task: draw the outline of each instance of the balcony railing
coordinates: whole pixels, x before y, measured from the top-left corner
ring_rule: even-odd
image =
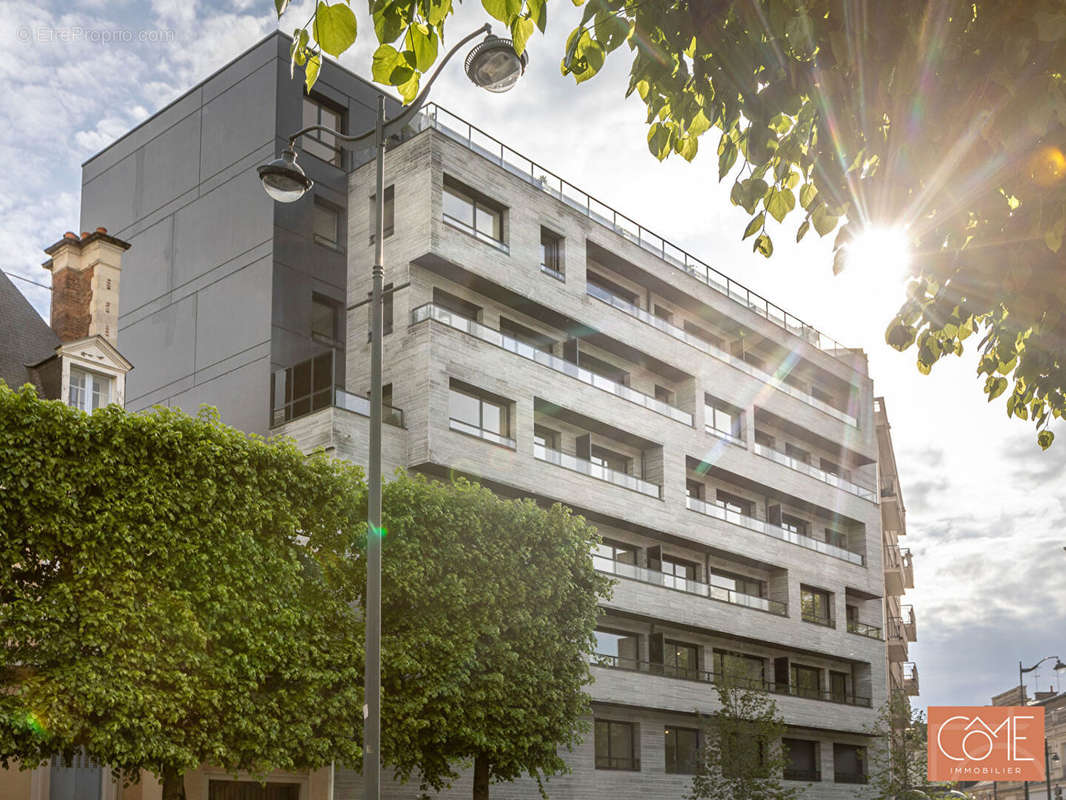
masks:
[[[271,384],[272,400],[271,427],[276,426],[328,407],[340,408],[366,417],[370,417],[370,401],[368,397],[353,394],[335,385],[336,367],[336,352],[331,350],[282,370],[275,371]],[[403,410],[383,404],[383,423],[404,428]]]
[[[867,783],[867,776],[863,773],[857,773],[836,771],[834,774],[834,782],[838,783],[853,784],[863,784]]]
[[[618,669],[717,685],[725,680],[723,674],[705,670],[682,668],[613,655],[595,654],[589,659],[593,665],[610,669]],[[853,706],[872,707],[871,698],[850,694],[785,684],[780,684],[763,679],[733,675],[729,677],[729,684],[742,688],[776,694]]]
[[[785,767],[783,773],[784,780],[815,782],[821,782],[821,772],[817,769],[807,769],[791,767]]]
[[[753,517],[741,514],[726,507],[723,503],[703,501],[692,497],[686,497],[686,504],[689,509],[790,543],[859,565],[865,565],[865,559],[861,554],[787,530]]]
[[[516,444],[515,440],[476,426],[454,419],[449,419],[449,425],[450,429],[464,434],[480,438],[486,441],[512,449],[516,449]]]
[[[435,104],[429,104],[416,124],[419,128],[432,127],[499,166],[660,258],[665,262],[831,356],[844,359],[852,353],[849,349],[671,243],[506,146],[498,140]]]
[[[825,471],[794,457],[762,444],[754,443],[754,452],[796,471],[801,472],[830,485],[836,487],[874,503],[878,503],[877,492],[871,487],[867,487]]]
[[[742,593],[723,587],[701,583],[600,556],[594,554],[593,559],[594,568],[602,572],[650,584],[657,585],[723,602],[767,612],[781,616],[787,616],[787,605],[781,602]]]
[[[650,483],[639,478],[603,466],[567,453],[547,448],[538,444],[534,444],[534,456],[539,460],[547,462],[655,498],[661,499],[662,489],[660,485]]]
[[[668,322],[592,283],[587,283],[586,290],[588,295],[600,300],[685,343],[756,378],[761,382],[765,383],[810,405],[839,420],[854,426],[858,425],[857,418],[832,406],[804,391],[762,370],[700,338]]]
[[[710,434],[740,447],[746,448],[746,442],[742,437],[726,431],[721,430],[710,425],[705,425],[705,431]]]
[[[825,627],[835,628],[835,624],[831,617],[823,616],[813,612],[803,611],[801,615],[803,621]]]
[[[491,328],[457,314],[442,307],[429,303],[412,310],[412,324],[431,319],[556,371],[692,427],[693,422],[692,415],[657,399],[583,368],[564,359],[517,340]]]
[[[881,628],[854,620],[847,620],[847,631],[851,633],[867,637],[873,639],[881,640]]]

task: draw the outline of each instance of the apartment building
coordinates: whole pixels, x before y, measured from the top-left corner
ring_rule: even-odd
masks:
[[[913,559],[910,549],[900,546],[900,537],[906,535],[906,513],[900,486],[886,405],[883,396],[874,399],[874,414],[877,434],[885,582],[884,613],[886,632],[889,691],[909,697],[919,695],[919,681],[917,665],[909,659],[909,644],[917,641],[916,617],[913,607],[902,602],[907,589],[914,589]]]

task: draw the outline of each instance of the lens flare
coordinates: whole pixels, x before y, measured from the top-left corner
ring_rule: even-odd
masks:
[[[910,266],[911,252],[909,241],[906,231],[900,227],[885,227],[873,226],[866,229],[846,245],[847,252],[846,261],[848,271],[859,273],[869,277],[871,283],[882,284],[887,281],[900,282]]]
[[[1066,157],[1059,148],[1050,145],[1039,149],[1030,157],[1028,164],[1030,180],[1043,187],[1050,187],[1060,182],[1066,175]]]

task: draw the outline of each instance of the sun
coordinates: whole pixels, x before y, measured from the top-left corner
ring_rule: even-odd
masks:
[[[872,226],[865,229],[847,245],[846,266],[849,272],[862,274],[871,284],[882,285],[886,282],[901,283],[910,267],[911,249],[906,230],[902,227],[892,227]]]

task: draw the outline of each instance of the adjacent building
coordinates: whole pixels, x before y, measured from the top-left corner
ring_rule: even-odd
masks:
[[[906,688],[906,632],[894,653],[895,622],[909,620],[898,599],[912,582],[897,543],[905,528],[887,420],[861,352],[840,346],[797,318],[442,109],[431,107],[386,155],[385,471],[400,467],[434,476],[467,475],[502,494],[570,505],[597,525],[604,539],[593,563],[618,580],[597,631],[590,736],[569,758],[573,772],[548,783],[552,798],[680,797],[689,786],[700,742],[700,716],[716,710],[715,680],[729,672],[773,696],[787,724],[790,765],[784,777],[817,800],[862,798],[876,723],[891,686]],[[287,36],[266,39],[84,164],[82,225],[105,224],[133,246],[125,261],[117,343],[138,367],[126,383],[126,407],[216,405],[226,422],[251,432],[292,436],[304,447],[365,463],[368,434],[368,297],[372,254],[373,168],[325,136],[303,139],[300,161],[316,184],[303,200],[288,206],[271,203],[258,183],[254,167],[275,157],[292,130],[318,120],[351,133],[370,126],[377,89],[329,62],[309,97],[289,77]],[[204,768],[185,780],[189,799],[219,797],[356,800],[360,776],[341,768],[268,776],[269,789]],[[492,788],[496,798],[538,798],[536,785],[521,782]],[[125,800],[155,800],[159,786],[149,779],[120,791]],[[390,783],[387,797],[414,798],[418,788]],[[447,796],[469,796],[469,782],[460,782]]]

